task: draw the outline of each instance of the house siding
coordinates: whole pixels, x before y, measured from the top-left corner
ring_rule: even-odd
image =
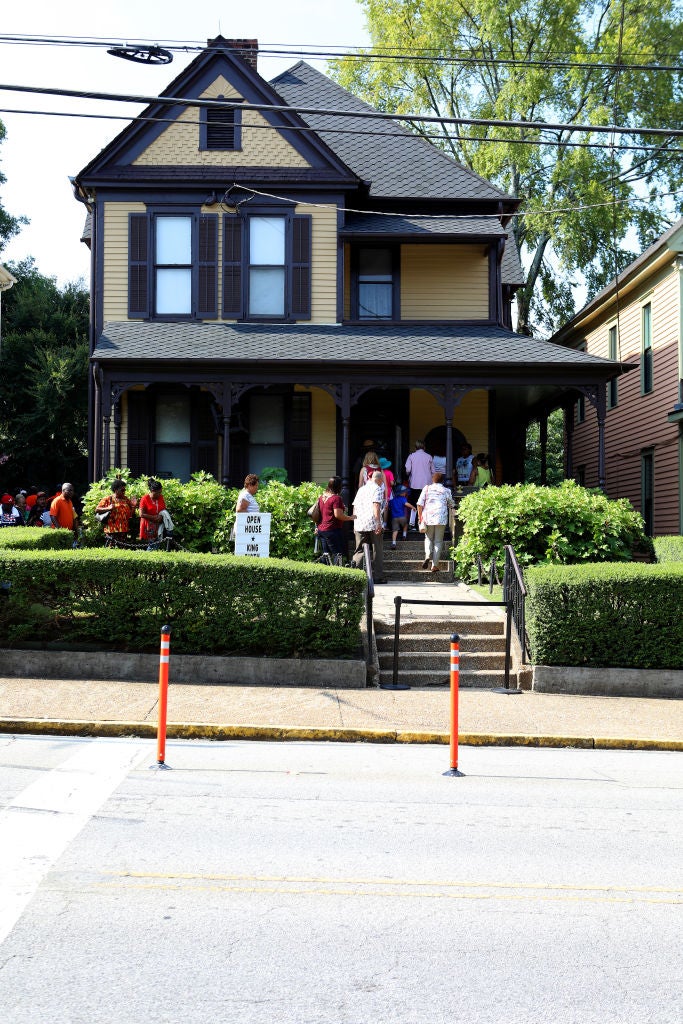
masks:
[[[426,245],[408,245],[401,246],[401,320],[445,320],[458,319],[489,320],[489,273],[488,256],[484,254],[481,246],[436,244]]]
[[[331,396],[319,388],[311,388],[311,426],[312,434],[311,457],[311,479],[325,487],[330,477],[336,474],[336,425],[337,421],[336,406]]]
[[[484,390],[476,390],[467,393],[455,411],[453,424],[467,439],[475,451],[489,451],[488,422],[488,392]],[[415,440],[422,439],[434,428],[444,425],[444,412],[434,396],[422,389],[414,389],[410,395],[410,439],[406,450],[411,451]],[[454,459],[460,453],[453,451]]]
[[[667,417],[678,397],[679,361],[680,297],[679,274],[671,266],[646,280],[621,309],[619,315],[619,359],[639,364],[641,353],[641,311],[644,304],[652,305],[653,391],[642,395],[640,369],[636,368],[618,378],[617,406],[607,410],[605,434],[605,491],[610,498],[627,498],[636,509],[642,513],[641,476],[641,457],[644,450],[652,449],[654,453],[654,512],[653,533],[659,535],[680,532],[681,513],[680,502],[679,425],[668,423]],[[597,487],[597,422],[594,408],[586,401],[586,421],[575,426],[573,449],[574,470],[584,465],[586,487]],[[607,357],[609,328],[617,322],[613,316],[606,317],[585,337],[589,353]]]
[[[333,205],[322,207],[301,205],[296,208],[296,214],[309,214],[312,218],[312,242],[311,257],[312,279],[311,306],[311,321],[319,323],[335,323],[337,318],[337,207]]]
[[[285,167],[308,168],[310,164],[286,139],[278,130],[274,129],[262,114],[253,110],[243,110],[241,116],[241,148],[237,150],[199,150],[199,107],[188,107],[178,117],[175,122],[162,132],[133,162],[135,166],[206,166],[225,167],[227,172],[230,166],[249,167]],[[234,98],[239,95],[223,77],[219,77],[199,98],[214,99],[221,94],[226,98]]]

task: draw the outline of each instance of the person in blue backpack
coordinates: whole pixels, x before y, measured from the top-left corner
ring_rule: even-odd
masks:
[[[401,530],[403,539],[407,539],[408,515],[408,510],[415,510],[415,506],[408,501],[409,489],[406,485],[397,485],[390,500],[389,507],[391,518],[392,539],[391,548],[395,550],[399,530]]]

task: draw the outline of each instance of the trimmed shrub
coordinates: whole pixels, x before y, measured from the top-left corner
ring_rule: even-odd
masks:
[[[317,483],[305,482],[295,487],[273,480],[258,490],[256,497],[261,511],[271,513],[270,558],[289,558],[296,561],[309,561],[313,558],[314,526],[306,514],[309,507],[324,491]],[[216,530],[214,537],[214,549],[221,552],[228,552],[231,546],[229,539],[235,520],[235,508],[238,491],[230,491],[230,505],[222,526]]]
[[[526,602],[526,625],[529,636],[532,662],[536,664],[575,666],[602,666],[649,669],[681,669],[683,665],[683,565],[648,565],[633,563],[578,566],[535,566],[524,572],[528,595]]]
[[[187,484],[173,478],[163,481],[163,496],[174,523],[174,539],[188,551],[230,553],[232,549],[230,537],[235,520],[235,509],[239,488],[226,489],[208,473],[196,473]],[[323,491],[318,484],[306,482],[296,487],[273,480],[259,488],[257,498],[261,511],[272,513],[270,548],[270,557],[310,562],[313,557],[314,531],[313,524],[306,514],[308,508]],[[132,479],[128,469],[112,471],[103,479],[92,484],[83,501],[84,547],[102,546],[104,542],[103,526],[95,519],[94,510],[101,499],[111,494],[111,483],[115,477],[126,479],[128,496],[139,500],[147,491],[147,477]],[[139,534],[139,519],[137,515],[133,521],[131,542]]]
[[[230,504],[232,492],[225,489],[209,474],[200,472],[193,475],[187,484],[173,478],[162,481],[164,498],[174,523],[174,536],[187,550],[208,552],[213,548],[215,531],[221,526]],[[139,499],[148,492],[147,477],[132,479],[129,470],[115,470],[109,472],[106,477],[92,484],[83,501],[83,514],[84,540],[85,546],[98,546],[103,543],[104,535],[102,525],[95,519],[94,512],[99,501],[111,494],[111,482],[118,477],[126,480],[128,497]],[[136,514],[131,527],[133,538],[139,535],[139,518]],[[231,501],[234,508],[237,491]]]
[[[653,538],[654,549],[656,557],[657,563],[678,562],[683,562],[683,536],[673,535],[663,536]]]
[[[652,553],[652,541],[645,533],[643,520],[626,499],[610,500],[601,491],[585,489],[568,480],[558,487],[542,487],[533,484],[484,488],[462,498],[457,514],[463,525],[463,535],[451,553],[455,561],[457,575],[464,580],[476,580],[476,555],[487,565],[493,557],[502,565],[505,544],[512,545],[521,567],[544,562],[564,564],[630,560],[635,552]]]
[[[0,529],[0,548],[16,550],[63,550],[72,548],[74,541],[74,535],[71,530],[59,529],[54,529],[47,527],[7,527]]]
[[[359,644],[359,625],[364,606],[365,575],[347,570],[268,559],[121,550],[80,550],[64,552],[29,552],[0,549],[0,578],[13,581],[9,598],[0,602],[0,646],[14,647],[37,641],[54,646],[100,645],[111,650],[156,651],[161,624],[170,623],[173,630],[173,650],[178,653],[247,654],[295,657],[353,656]]]

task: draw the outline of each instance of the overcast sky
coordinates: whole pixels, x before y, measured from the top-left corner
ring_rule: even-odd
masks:
[[[6,139],[0,146],[0,167],[7,180],[0,188],[0,203],[11,215],[26,215],[31,221],[0,255],[1,262],[33,256],[41,273],[56,277],[60,284],[89,276],[88,248],[79,241],[86,209],[73,198],[69,177],[78,173],[128,122],[8,112],[34,110],[135,115],[141,108],[130,105],[26,94],[4,90],[0,91],[0,117],[6,128]],[[251,13],[219,0],[193,0],[187,8],[155,0],[124,0],[86,5],[73,0],[3,3],[0,35],[45,36],[66,39],[104,39],[118,45],[128,42],[175,42],[198,45],[220,33],[227,38],[257,38],[261,44],[294,49],[304,44],[315,47],[360,46],[368,43],[362,10],[354,0],[260,0]],[[156,95],[196,56],[196,51],[185,54],[175,53],[171,65],[146,67],[108,55],[105,47],[32,45],[0,41],[0,84]],[[259,72],[269,80],[301,58],[295,55],[282,58],[259,58]],[[326,63],[306,58],[324,72]]]

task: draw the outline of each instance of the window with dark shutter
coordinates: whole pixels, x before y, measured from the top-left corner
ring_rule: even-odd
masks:
[[[147,394],[142,391],[131,391],[127,391],[127,465],[134,477],[142,476],[152,471],[150,439],[150,411]]]
[[[223,221],[223,305],[222,314],[224,318],[241,318],[243,314],[242,295],[242,253],[243,249],[242,238],[243,227],[242,220],[234,216],[226,215]]]
[[[149,317],[149,280],[148,269],[149,247],[149,228],[148,215],[144,213],[129,214],[129,276],[128,299],[128,316],[133,317]]]
[[[198,293],[197,316],[205,318],[217,318],[217,223],[218,219],[216,214],[202,214],[199,221],[198,258]]]
[[[291,278],[291,316],[297,319],[311,319],[311,251],[312,219],[310,215],[302,215],[292,217],[292,255]]]

